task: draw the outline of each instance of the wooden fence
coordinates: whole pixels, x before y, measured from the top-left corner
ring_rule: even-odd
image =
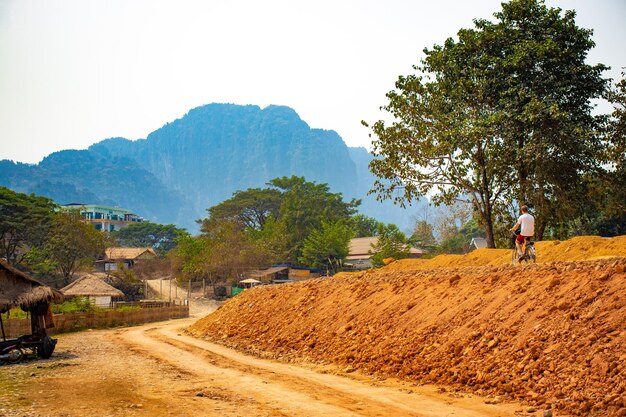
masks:
[[[113,310],[109,311],[87,312],[59,314],[54,314],[54,321],[55,327],[48,329],[48,334],[55,334],[86,329],[92,329],[113,327],[120,326],[129,326],[152,322],[189,317],[189,305],[177,305],[168,307],[154,308],[144,308],[132,311],[128,311],[122,312]],[[31,333],[31,329],[30,318],[22,319],[7,319],[3,320],[5,333],[7,338],[12,338]]]

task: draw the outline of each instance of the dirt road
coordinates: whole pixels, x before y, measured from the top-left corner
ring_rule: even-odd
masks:
[[[53,359],[0,367],[0,416],[154,416],[159,415],[182,416],[442,416],[485,417],[531,415],[524,407],[508,404],[489,404],[497,401],[451,392],[435,387],[420,387],[392,380],[378,381],[353,373],[345,374],[329,367],[295,365],[259,359],[184,334],[180,330],[193,322],[194,318],[121,329],[85,332],[61,336]]]

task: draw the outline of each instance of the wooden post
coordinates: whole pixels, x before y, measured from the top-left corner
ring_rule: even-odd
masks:
[[[206,298],[206,281],[204,277],[203,278],[203,287],[202,285],[203,291],[203,298]]]
[[[192,283],[192,279],[190,276],[188,284],[188,293],[187,297],[188,303],[191,298],[191,291]]]
[[[6,338],[4,326],[2,319],[1,312],[0,314],[0,326],[2,330],[2,333],[3,341],[6,341]],[[8,318],[8,313],[7,316]]]

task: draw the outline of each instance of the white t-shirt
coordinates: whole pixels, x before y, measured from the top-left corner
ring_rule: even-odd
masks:
[[[518,222],[521,226],[521,235],[524,236],[529,237],[534,235],[534,217],[528,213],[524,213],[519,217]]]

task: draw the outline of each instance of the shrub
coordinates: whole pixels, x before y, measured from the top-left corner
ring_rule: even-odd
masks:
[[[93,305],[88,298],[84,297],[77,297],[59,304],[53,305],[53,313],[58,314],[78,312],[93,312],[99,309]]]

